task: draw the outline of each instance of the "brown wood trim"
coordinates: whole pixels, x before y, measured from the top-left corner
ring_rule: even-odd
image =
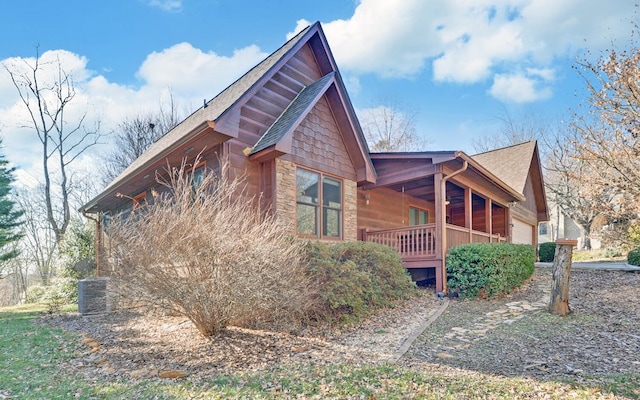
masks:
[[[344,233],[345,225],[344,227],[345,197],[345,183],[343,178],[326,173],[320,170],[311,169],[304,166],[295,165],[295,173],[296,183],[294,195],[295,207],[294,213],[295,219],[295,234],[297,237],[311,239],[317,239],[325,241],[344,241]],[[320,175],[318,192],[321,193],[317,207],[320,212],[318,230],[317,236],[311,235],[304,235],[298,234],[297,227],[297,208],[298,204],[297,197],[297,173],[298,169],[306,170]],[[322,183],[325,176],[341,182],[341,206],[340,237],[324,236],[322,232],[322,209],[323,207],[322,202],[324,194],[322,191]]]

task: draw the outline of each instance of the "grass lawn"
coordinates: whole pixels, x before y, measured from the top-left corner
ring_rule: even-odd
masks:
[[[434,364],[408,369],[393,365],[373,366],[331,365],[322,366],[306,365],[283,365],[274,370],[256,373],[215,376],[200,380],[161,380],[157,378],[135,381],[116,376],[108,380],[87,378],[72,367],[87,349],[81,345],[81,338],[37,323],[35,319],[46,308],[42,306],[0,307],[0,399],[129,399],[133,398],[148,399],[274,398],[401,399],[411,398],[424,399],[467,399],[562,398],[583,399],[606,398],[628,398],[640,395],[637,381],[620,379],[604,387],[589,388],[558,382],[541,382],[530,379],[500,377]]]

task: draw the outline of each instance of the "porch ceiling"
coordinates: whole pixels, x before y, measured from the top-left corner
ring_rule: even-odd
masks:
[[[435,202],[434,180],[434,176],[429,176],[418,179],[390,185],[388,187],[398,192],[404,193],[417,198],[431,202]]]

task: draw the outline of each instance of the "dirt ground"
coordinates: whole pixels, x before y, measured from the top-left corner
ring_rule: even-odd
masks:
[[[541,267],[524,287],[506,298],[495,301],[466,301],[452,302],[446,311],[421,335],[401,361],[403,365],[419,367],[422,362],[438,363],[471,370],[506,376],[528,376],[544,380],[570,378],[580,381],[618,373],[640,373],[640,273],[605,271],[572,270],[570,286],[570,306],[573,312],[565,318],[549,314],[544,307],[522,313],[523,317],[512,322],[507,318],[485,333],[487,315],[512,304],[533,304],[543,298],[545,305],[549,300],[551,269]],[[468,334],[451,337],[450,332],[467,328]]]
[[[105,315],[83,317],[75,313],[45,318],[43,322],[77,333],[80,342],[93,338],[100,346],[84,346],[85,350],[66,367],[92,377],[100,376],[125,377],[140,379],[154,377],[166,370],[181,371],[194,380],[215,375],[268,369],[293,363],[320,364],[351,363],[357,365],[396,362],[403,366],[424,370],[444,365],[467,370],[509,376],[530,376],[539,379],[591,379],[609,374],[640,371],[640,273],[585,271],[572,270],[570,303],[573,313],[565,318],[548,314],[543,305],[547,301],[551,278],[549,268],[538,268],[530,282],[505,298],[489,300],[438,300],[430,287],[425,290],[423,296],[408,301],[403,305],[349,328],[328,330],[310,329],[297,335],[283,333],[230,328],[226,334],[211,340],[203,338],[185,317],[146,315],[130,311],[121,311]],[[405,353],[401,350],[407,339],[429,320],[433,320]],[[445,309],[434,321],[436,313]]]

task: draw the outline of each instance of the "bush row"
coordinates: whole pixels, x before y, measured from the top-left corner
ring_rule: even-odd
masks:
[[[458,292],[465,297],[492,297],[508,293],[514,288],[519,286],[534,273],[535,252],[533,246],[529,245],[505,243],[475,243],[457,246],[451,249],[446,261],[448,285],[450,291]]]
[[[341,323],[357,320],[379,309],[392,306],[400,300],[408,298],[416,294],[418,289],[403,265],[399,254],[389,247],[372,243],[358,241],[338,243],[309,242],[307,246],[307,259],[310,277],[317,290],[318,301],[315,312],[318,317],[336,323]]]

